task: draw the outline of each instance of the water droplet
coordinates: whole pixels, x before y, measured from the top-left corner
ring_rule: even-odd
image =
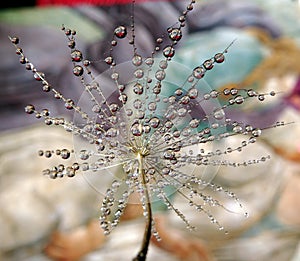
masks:
[[[10,39],[13,44],[19,44],[19,38],[17,37],[11,37]]]
[[[215,109],[213,113],[213,117],[218,120],[220,120],[224,118],[225,114],[223,110],[219,108],[217,109]]]
[[[190,100],[189,96],[185,96],[187,95],[183,96],[180,100],[180,103],[184,104],[188,104],[190,101]]]
[[[92,111],[96,113],[100,113],[101,111],[101,109],[99,105],[97,104],[96,104],[92,107]]]
[[[214,66],[213,61],[214,63],[214,61],[210,59],[211,60],[207,60],[203,63],[203,67],[207,70],[211,70]]]
[[[253,97],[257,95],[255,91],[251,89],[250,88],[247,92],[247,94],[249,97]]]
[[[134,73],[135,78],[139,79],[143,77],[144,75],[144,71],[141,69],[137,69]]]
[[[231,96],[232,95],[237,95],[238,93],[238,89],[234,88],[230,89]]]
[[[150,102],[148,105],[148,109],[151,111],[155,111],[157,106],[155,102]]]
[[[240,133],[244,130],[243,129],[240,125],[238,125],[234,127],[233,130],[235,133]]]
[[[258,128],[257,128],[252,131],[252,135],[255,137],[259,137],[262,133],[262,131]]]
[[[173,29],[169,29],[169,38],[174,41],[179,41],[182,37],[182,33],[180,29],[176,28],[171,28]]]
[[[47,109],[43,109],[41,113],[42,116],[45,117],[49,116],[50,114],[49,110]]]
[[[177,88],[179,89],[176,89],[174,93],[178,96],[180,96],[184,93],[183,92],[182,88]]]
[[[164,71],[162,70],[158,70],[155,74],[156,79],[160,81],[164,80],[166,75]]]
[[[111,77],[113,80],[118,80],[119,76],[119,74],[115,72],[115,73],[112,74]]]
[[[174,123],[170,120],[166,121],[164,126],[168,129],[172,128],[173,124]]]
[[[61,152],[60,157],[61,155],[62,159],[68,159],[70,156],[70,151],[66,149],[62,149]]]
[[[34,106],[30,104],[31,105],[27,105],[25,108],[25,112],[28,114],[33,114],[35,111],[35,107]]]
[[[115,28],[114,32],[115,36],[119,38],[123,38],[126,37],[127,33],[127,31],[126,27],[122,26],[119,26]]]
[[[131,133],[135,136],[141,136],[143,132],[143,128],[141,124],[139,123],[134,123],[131,127]]]
[[[216,54],[215,54],[214,58],[215,62],[220,63],[224,62],[225,58],[224,54],[222,53],[218,53]]]
[[[145,61],[145,63],[149,66],[153,65],[154,61],[154,59],[152,58],[147,58]]]
[[[76,65],[73,69],[73,74],[76,76],[81,76],[83,74],[84,70],[82,66],[78,65]]]
[[[89,157],[90,156],[87,150],[81,150],[79,156],[80,159],[83,160],[87,160]]]
[[[156,117],[152,117],[150,120],[150,126],[153,128],[157,128],[159,126],[160,120]]]
[[[87,67],[88,66],[91,64],[91,61],[87,60],[84,60],[83,63],[83,65]]]
[[[258,95],[258,100],[260,101],[264,101],[265,100],[265,96],[263,94],[259,94],[261,95]]]
[[[162,60],[161,62],[160,60],[159,67],[162,69],[166,69],[168,66],[168,62],[166,60]]]
[[[117,112],[119,109],[119,105],[115,103],[111,103],[109,106],[110,111],[113,112]]]
[[[82,55],[81,51],[77,50],[75,50],[71,52],[71,57],[72,61],[76,62],[80,62],[82,59]]]
[[[226,88],[223,90],[223,94],[227,96],[228,95],[230,94],[230,89]]]
[[[171,46],[166,46],[163,50],[163,54],[166,58],[170,58],[174,56],[175,54],[175,49]]]
[[[129,116],[131,116],[133,113],[132,109],[127,109],[126,111],[126,115]]]
[[[113,58],[110,56],[109,56],[105,58],[105,61],[108,65],[112,65],[113,63]]]
[[[193,75],[196,79],[200,79],[204,77],[206,70],[201,66],[196,67],[193,71]]]
[[[190,127],[193,128],[197,128],[199,125],[200,121],[197,119],[192,119],[189,124]]]
[[[70,99],[68,99],[65,104],[65,108],[69,110],[73,109],[74,107],[74,101]]]
[[[138,66],[140,66],[142,63],[142,57],[140,55],[136,54],[135,54],[132,59],[132,61],[133,65]]]
[[[196,99],[198,96],[198,90],[196,88],[192,88],[188,90],[188,97],[192,99]]]
[[[35,80],[39,81],[43,81],[45,77],[45,74],[42,72],[35,72],[34,75]]]
[[[140,95],[143,93],[143,87],[140,83],[136,83],[133,88],[134,93]]]
[[[23,51],[21,48],[17,48],[16,50],[16,54],[19,55],[20,55],[24,52]]]
[[[234,100],[236,104],[242,104],[244,101],[244,97],[243,97],[239,95],[235,97]]]
[[[113,127],[111,128],[109,128],[106,132],[106,136],[109,137],[116,137],[117,136],[119,132],[118,129],[117,129]]]
[[[135,108],[136,109],[140,109],[141,108],[143,103],[142,102],[141,100],[137,99],[133,102],[134,109]]]
[[[74,40],[70,40],[68,43],[68,47],[72,49],[75,47],[76,43]]]

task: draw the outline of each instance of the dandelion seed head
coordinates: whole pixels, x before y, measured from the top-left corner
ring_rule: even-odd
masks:
[[[193,10],[193,5],[195,1],[191,1],[178,19],[179,23],[167,29],[165,34],[156,39],[156,46],[150,57],[143,57],[139,55],[135,45],[134,23],[130,31],[125,25],[119,25],[114,29],[109,53],[102,61],[108,65],[108,70],[97,76],[93,69],[93,64],[76,46],[75,31],[63,25],[62,30],[66,36],[70,54],[70,60],[73,65],[72,74],[82,83],[83,93],[78,101],[66,97],[47,81],[47,76],[36,68],[24,54],[17,37],[10,37],[21,63],[25,65],[25,69],[32,72],[34,79],[42,84],[42,90],[53,95],[55,99],[60,100],[65,108],[74,112],[74,118],[70,120],[52,116],[47,109],[38,110],[31,103],[25,107],[25,112],[43,120],[46,125],[55,125],[63,128],[74,135],[74,149],[61,148],[55,151],[39,150],[38,155],[45,158],[59,157],[63,160],[75,159],[70,165],[63,164],[44,170],[43,174],[53,179],[67,177],[72,178],[82,171],[88,181],[90,175],[96,174],[102,179],[105,172],[111,177],[111,185],[108,189],[96,188],[104,197],[101,204],[99,220],[104,233],[108,235],[118,224],[132,193],[139,193],[144,217],[150,216],[148,204],[159,200],[182,220],[190,231],[196,229],[180,209],[173,205],[170,196],[175,193],[181,196],[191,208],[206,215],[212,224],[216,225],[220,231],[225,229],[210,212],[209,207],[224,207],[220,201],[209,195],[202,193],[203,187],[239,202],[238,198],[235,194],[220,186],[211,183],[219,167],[243,167],[266,162],[269,158],[268,154],[260,158],[232,162],[230,155],[242,151],[256,142],[267,128],[260,128],[247,123],[233,120],[226,112],[235,107],[242,106],[250,100],[254,100],[259,103],[264,101],[269,96],[274,96],[276,92],[260,93],[244,87],[238,88],[213,89],[205,80],[205,76],[219,66],[226,66],[226,56],[230,54],[233,42],[199,64],[194,64],[193,69],[172,60],[176,55],[176,46],[184,37],[182,30],[189,12]],[[118,64],[114,51],[119,41],[126,41],[133,46],[131,61]],[[240,144],[232,146],[226,143],[227,139],[236,136],[242,136]],[[159,240],[159,236],[153,222],[151,230],[154,236]],[[241,204],[237,203],[239,207],[244,208]],[[177,71],[180,78],[176,77]]]

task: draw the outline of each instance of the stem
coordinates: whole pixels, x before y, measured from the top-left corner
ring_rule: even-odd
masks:
[[[146,184],[144,167],[143,166],[143,157],[144,156],[139,153],[138,152],[139,171],[139,175],[140,173],[142,179],[142,183],[144,187],[144,191],[146,199],[146,208],[147,218],[145,230],[141,248],[137,255],[133,260],[134,261],[145,261],[146,259],[147,254],[150,242],[151,236],[152,218],[153,220],[150,199],[148,191]]]

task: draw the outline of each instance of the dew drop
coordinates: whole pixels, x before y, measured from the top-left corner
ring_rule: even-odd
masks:
[[[115,36],[119,38],[123,38],[126,37],[127,33],[127,31],[126,27],[122,26],[119,26],[115,28],[114,32]]]
[[[160,60],[159,67],[162,69],[166,69],[168,66],[168,64],[166,60],[162,60],[161,62]]]
[[[234,100],[236,104],[242,104],[244,101],[244,97],[243,97],[239,95],[235,97]]]
[[[188,93],[188,97],[192,99],[196,99],[198,96],[198,90],[196,88],[192,88],[190,89],[189,89]]]
[[[262,133],[263,132],[259,129],[257,128],[252,131],[252,135],[255,137],[259,137]]]
[[[215,53],[214,60],[215,62],[220,63],[224,62],[225,58],[224,54],[222,53],[217,53],[216,55]]]
[[[76,44],[74,40],[70,40],[68,43],[68,47],[72,49],[74,48]]]
[[[166,46],[163,50],[163,54],[166,58],[170,58],[174,56],[175,54],[175,49],[171,46]]]
[[[82,67],[83,66],[77,65],[73,68],[73,74],[76,76],[81,76],[82,75],[84,71]]]
[[[62,159],[68,159],[70,156],[70,151],[66,149],[62,149],[61,152],[60,157],[61,155]]]
[[[155,78],[160,81],[164,80],[166,75],[164,71],[162,70],[158,70],[155,74]]]
[[[35,111],[35,107],[34,106],[30,104],[31,105],[27,105],[25,108],[25,112],[28,114],[33,114]]]
[[[119,133],[117,129],[113,127],[109,128],[106,132],[106,136],[109,137],[113,137],[111,138],[118,136],[118,132]]]
[[[80,62],[82,59],[82,55],[81,51],[77,50],[75,50],[71,52],[71,57],[72,61],[76,62]]]
[[[13,44],[18,44],[19,42],[19,38],[17,37],[11,37],[10,39]]]
[[[142,63],[142,57],[140,55],[136,54],[135,54],[132,59],[132,61],[133,65],[138,66],[140,66]]]
[[[87,160],[89,157],[90,156],[87,150],[81,150],[79,156],[80,159],[83,160]]]
[[[111,56],[107,56],[109,57],[106,57],[104,61],[109,65],[112,65],[113,61],[113,58]]]
[[[174,41],[179,41],[182,37],[182,33],[180,29],[176,28],[173,28],[169,30],[169,38]]]
[[[258,95],[258,100],[260,101],[264,101],[265,100],[265,96],[263,94],[259,94],[261,95]]]
[[[178,96],[180,96],[184,93],[183,92],[182,88],[177,88],[179,89],[176,89],[174,93]]]
[[[136,99],[133,103],[134,108],[136,109],[140,109],[142,106],[142,101],[138,99]]]
[[[226,87],[223,91],[223,94],[227,96],[228,95],[230,94],[230,90],[227,88]]]
[[[148,109],[151,111],[155,111],[157,106],[155,102],[150,102],[148,105]]]
[[[136,94],[141,95],[143,92],[143,87],[140,83],[136,83],[133,88],[133,92]]]
[[[250,88],[247,92],[247,94],[249,97],[253,97],[257,95],[255,91],[251,89]]]
[[[190,127],[193,128],[197,128],[199,125],[200,121],[197,119],[192,119],[189,124]]]
[[[150,126],[153,128],[157,128],[159,126],[160,120],[156,117],[152,117],[150,120]]]
[[[129,116],[130,116],[134,113],[133,112],[131,109],[127,109],[126,111],[126,115]]]
[[[214,67],[213,60],[207,60],[203,63],[203,67],[207,70],[210,70]]]
[[[244,130],[243,129],[240,125],[238,125],[234,127],[233,130],[235,133],[240,133]]]
[[[111,77],[113,80],[118,80],[119,76],[119,74],[115,72],[115,73],[112,74]]]
[[[180,103],[185,104],[185,105],[189,103],[190,101],[190,100],[189,96],[186,95],[184,96],[180,99]]]
[[[46,75],[42,72],[35,72],[34,75],[35,80],[40,81],[44,80],[45,76]]]
[[[145,63],[149,66],[153,65],[154,61],[154,59],[152,58],[147,58],[145,61]]]
[[[224,118],[225,114],[223,110],[219,108],[217,109],[215,109],[213,113],[213,117],[218,120],[220,120]]]
[[[139,79],[143,77],[144,75],[144,71],[141,69],[137,69],[134,73],[135,78]]]
[[[232,95],[237,95],[238,93],[238,89],[234,88],[230,89],[231,96]]]
[[[23,52],[24,51],[20,48],[17,48],[16,50],[16,54],[21,55]]]
[[[143,132],[143,129],[141,124],[139,123],[135,123],[131,126],[131,130],[130,128],[132,134],[135,136],[141,136]]]
[[[196,79],[200,79],[204,77],[206,70],[201,66],[196,67],[193,71],[193,75]]]

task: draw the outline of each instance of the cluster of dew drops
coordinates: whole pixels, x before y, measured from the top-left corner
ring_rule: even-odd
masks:
[[[242,162],[232,162],[219,157],[240,151],[245,147],[256,142],[263,130],[242,122],[234,121],[226,117],[224,111],[231,106],[241,106],[247,99],[257,99],[260,103],[268,96],[274,96],[275,92],[260,94],[251,89],[236,88],[203,92],[200,85],[202,79],[208,71],[213,70],[214,66],[225,62],[225,55],[232,43],[222,52],[216,54],[194,68],[181,86],[175,88],[166,96],[164,90],[164,81],[166,77],[168,66],[175,54],[175,46],[182,38],[187,15],[193,10],[195,1],[191,1],[179,17],[175,25],[167,29],[167,33],[156,39],[155,47],[150,57],[143,58],[138,52],[135,43],[134,17],[132,14],[131,35],[127,31],[127,27],[123,25],[117,26],[114,31],[108,56],[103,60],[109,67],[113,87],[117,92],[118,101],[110,101],[104,94],[102,83],[98,82],[91,69],[92,61],[83,58],[83,53],[76,48],[75,31],[63,26],[62,29],[67,38],[74,74],[81,82],[85,92],[89,95],[93,111],[86,111],[74,101],[64,96],[47,81],[45,74],[37,69],[29,60],[19,46],[19,37],[9,37],[16,49],[16,54],[20,56],[20,63],[25,65],[26,69],[32,72],[35,79],[41,83],[43,92],[53,93],[55,99],[62,101],[67,110],[73,110],[81,119],[81,125],[63,118],[52,117],[48,109],[38,111],[33,104],[25,106],[25,113],[34,114],[36,118],[43,119],[46,125],[62,126],[66,131],[78,136],[93,146],[93,150],[82,148],[78,151],[63,149],[39,151],[39,155],[48,158],[56,156],[69,160],[76,153],[78,160],[67,167],[64,163],[45,170],[43,174],[51,178],[74,177],[78,171],[100,172],[105,168],[121,166],[124,172],[122,177],[113,180],[111,187],[107,189],[100,211],[100,222],[105,234],[109,234],[113,228],[117,226],[131,194],[135,192],[139,192],[145,218],[148,216],[147,201],[156,195],[169,209],[174,211],[186,224],[187,228],[194,229],[183,213],[174,206],[165,192],[165,188],[171,186],[176,187],[177,193],[185,199],[190,206],[203,213],[220,229],[224,229],[214,217],[206,206],[219,206],[224,208],[218,200],[204,194],[196,187],[206,187],[233,199],[242,207],[236,195],[223,187],[203,180],[190,173],[182,172],[185,166],[217,165],[238,167],[265,162],[269,156]],[[127,39],[133,48],[132,64],[133,68],[132,81],[127,83],[121,81],[113,51],[119,41]],[[244,135],[244,139],[239,146],[207,151],[200,146],[225,139],[235,135]],[[192,117],[193,111],[211,101],[217,101],[220,96],[227,102],[217,106],[210,112],[200,117]],[[137,155],[143,156],[143,177],[141,177]],[[155,60],[155,55],[161,50],[163,57]],[[153,221],[152,232],[159,239]],[[285,124],[280,122],[269,128]]]

